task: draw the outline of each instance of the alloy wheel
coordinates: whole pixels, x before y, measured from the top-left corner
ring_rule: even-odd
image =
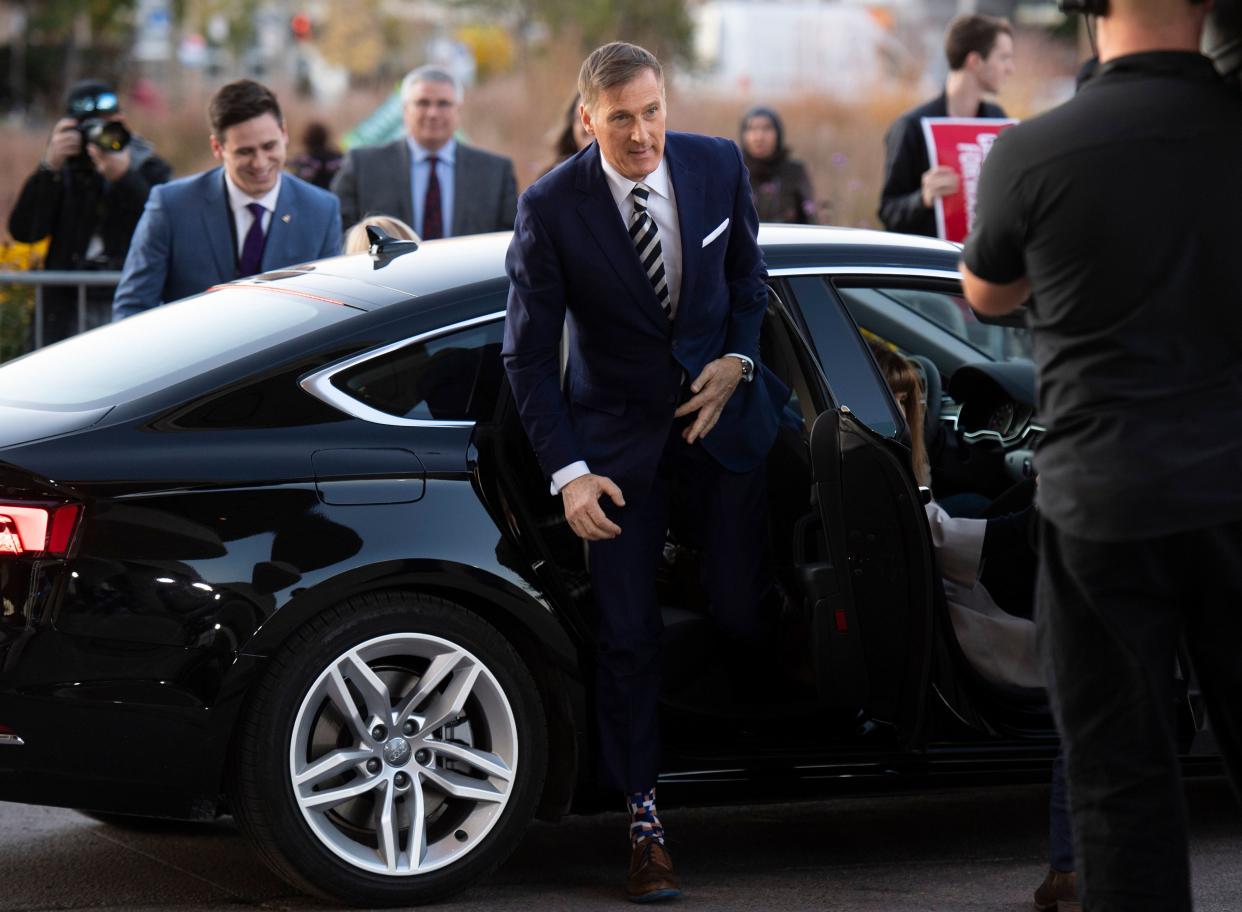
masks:
[[[511,795],[519,761],[517,725],[509,701],[493,673],[473,653],[445,639],[420,633],[395,633],[373,638],[341,653],[322,670],[301,701],[290,738],[288,770],[293,793],[304,820],[322,844],[354,868],[384,875],[403,876],[422,874],[453,864],[477,847],[499,819]]]

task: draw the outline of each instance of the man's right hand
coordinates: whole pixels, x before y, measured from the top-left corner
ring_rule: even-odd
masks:
[[[78,121],[72,118],[63,118],[55,124],[45,155],[45,161],[49,167],[56,171],[62,168],[68,159],[82,152],[82,137],[77,129]]]
[[[956,193],[959,188],[959,178],[957,174],[952,168],[943,165],[928,170],[922,176],[922,198],[924,205],[928,208],[932,208],[936,199]]]
[[[625,503],[620,489],[610,478],[592,474],[586,474],[574,479],[561,489],[566,518],[574,533],[584,540],[593,541],[612,539],[620,535],[622,530],[606,516],[599,503],[601,495],[608,495],[616,506],[623,507]]]

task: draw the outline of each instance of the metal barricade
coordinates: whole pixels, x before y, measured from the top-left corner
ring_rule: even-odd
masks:
[[[87,289],[94,287],[116,287],[122,274],[118,271],[0,271],[0,286],[28,286],[34,288],[33,331],[31,339],[34,350],[44,346],[44,289],[51,287],[61,287],[76,288],[77,318],[77,333],[87,329]]]

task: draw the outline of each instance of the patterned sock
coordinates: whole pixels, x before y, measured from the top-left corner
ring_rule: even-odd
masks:
[[[630,830],[631,845],[636,846],[646,839],[650,839],[661,845],[664,845],[664,831],[657,814],[655,792],[654,788],[648,791],[639,791],[627,795],[627,804],[631,819]]]

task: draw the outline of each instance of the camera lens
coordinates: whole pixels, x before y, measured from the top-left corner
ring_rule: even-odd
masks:
[[[113,152],[118,152],[122,150],[128,145],[132,138],[130,133],[123,124],[115,121],[101,121],[97,120],[84,125],[83,128],[87,141],[104,151]]]

